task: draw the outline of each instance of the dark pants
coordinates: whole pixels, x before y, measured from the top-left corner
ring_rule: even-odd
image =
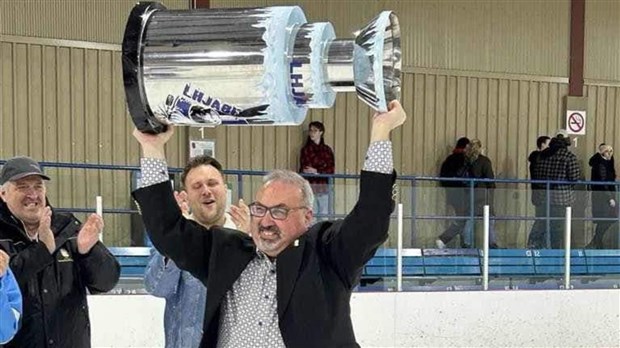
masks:
[[[546,221],[544,218],[535,220],[528,237],[527,247],[531,249],[540,249],[546,247]],[[535,205],[535,218],[543,218],[547,216],[546,211],[546,205]]]
[[[610,227],[615,223],[615,221],[595,220],[593,221],[596,225],[595,233],[592,240],[585,248],[597,249],[601,249],[605,248],[603,241],[605,234]]]
[[[467,226],[467,220],[469,217],[470,211],[465,206],[465,204],[459,204],[455,205],[451,205],[455,212],[455,217],[462,217],[462,219],[454,219],[447,228],[438,238],[446,244],[450,242],[455,236],[460,235],[461,237],[461,247],[468,247],[464,241],[463,233]]]
[[[549,208],[549,218],[560,218],[558,219],[551,219],[549,223],[550,230],[549,230],[551,245],[552,249],[564,249],[565,219],[566,206],[550,205]],[[528,248],[539,249],[548,248],[545,235],[547,222],[546,220],[536,220],[528,237]],[[546,217],[546,206],[540,205],[536,207],[536,217]]]
[[[550,231],[551,249],[564,249],[565,219],[558,219],[556,220],[550,220]],[[550,217],[555,218],[566,218],[566,206],[550,205]]]

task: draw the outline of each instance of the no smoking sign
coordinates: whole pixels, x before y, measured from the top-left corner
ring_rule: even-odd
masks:
[[[566,129],[568,134],[579,135],[586,135],[586,111],[580,110],[566,110]]]

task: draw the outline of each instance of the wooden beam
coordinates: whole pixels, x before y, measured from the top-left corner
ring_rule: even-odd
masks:
[[[210,0],[192,0],[192,8],[210,8]]]
[[[570,47],[569,96],[583,96],[584,74],[584,39],[585,23],[585,0],[571,0],[571,14]]]

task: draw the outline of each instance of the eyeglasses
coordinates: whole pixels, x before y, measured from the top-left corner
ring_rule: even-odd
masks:
[[[274,220],[283,220],[287,219],[289,212],[296,210],[303,209],[308,209],[308,207],[297,207],[289,208],[284,206],[280,206],[266,207],[260,203],[254,202],[249,205],[250,211],[251,216],[258,217],[264,217],[268,210]]]

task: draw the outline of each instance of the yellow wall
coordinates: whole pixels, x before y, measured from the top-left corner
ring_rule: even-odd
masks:
[[[440,164],[457,138],[464,135],[481,139],[499,177],[527,178],[527,154],[533,149],[537,135],[552,133],[564,124],[564,101],[568,88],[570,1],[351,1],[306,0],[294,2],[303,8],[309,21],[331,21],[339,38],[347,38],[383,9],[393,9],[400,18],[403,54],[402,101],[409,114],[409,121],[394,134],[395,165],[400,173],[408,175],[436,175]],[[5,0],[0,3],[0,106],[1,118],[0,159],[22,154],[46,161],[137,165],[139,156],[138,149],[130,134],[132,125],[126,111],[120,61],[120,46],[126,18],[135,1],[126,0],[50,1]],[[269,170],[275,168],[298,169],[298,151],[305,139],[306,123],[315,120],[324,121],[326,142],[335,150],[336,172],[355,174],[361,169],[368,136],[371,111],[352,94],[340,94],[332,109],[311,111],[302,127],[222,127],[204,131],[205,137],[216,140],[216,155],[228,169]],[[601,141],[613,144],[620,134],[620,1],[586,1],[586,51],[584,95],[588,96],[588,118],[587,135],[579,138],[575,150],[581,161],[586,161]],[[58,172],[59,179],[51,183],[51,195],[56,205],[80,207],[92,206],[92,195],[103,192],[105,201],[117,208],[129,208],[129,175],[102,171],[89,173],[65,169]],[[197,129],[179,128],[169,149],[170,165],[179,166],[186,160],[188,139],[201,137]],[[529,209],[526,197],[507,190],[500,194],[498,213],[525,213]],[[344,211],[355,201],[355,185],[338,188],[337,210]],[[210,1],[213,7],[283,5],[285,1]],[[427,206],[438,212],[444,209],[440,191],[429,189]],[[128,217],[121,216],[112,224],[122,231],[113,239],[123,244]],[[164,1],[168,8],[187,8],[187,0]],[[437,226],[427,229],[425,240],[438,230]],[[257,184],[247,183],[248,196]]]

